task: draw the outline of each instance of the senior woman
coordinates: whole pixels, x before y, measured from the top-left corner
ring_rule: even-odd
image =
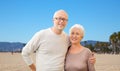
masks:
[[[70,37],[71,45],[66,56],[65,65],[65,71],[95,71],[95,69],[94,64],[90,63],[90,62],[89,58],[92,57],[92,52],[87,48],[81,45],[80,43],[84,36],[84,27],[83,29],[82,25],[77,24],[73,25],[70,29],[70,36],[69,34]]]

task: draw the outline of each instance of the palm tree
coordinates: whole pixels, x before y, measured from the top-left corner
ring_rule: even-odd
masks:
[[[115,32],[111,35],[110,36],[109,40],[113,47],[113,53],[117,52],[117,46],[116,48],[117,38],[117,33]]]
[[[109,45],[109,43],[108,42],[104,42],[104,53],[109,53],[109,51],[110,51],[108,47]]]
[[[118,49],[118,53],[120,53],[120,30],[117,35],[118,39],[117,43]]]

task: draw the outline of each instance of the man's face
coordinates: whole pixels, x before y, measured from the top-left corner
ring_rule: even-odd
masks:
[[[54,27],[59,30],[63,30],[65,27],[67,23],[68,19],[67,15],[65,15],[67,14],[63,12],[60,12],[56,13],[56,14],[54,18],[53,17]]]

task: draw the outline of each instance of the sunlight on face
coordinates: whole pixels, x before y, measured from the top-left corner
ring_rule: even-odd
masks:
[[[72,44],[79,44],[83,37],[82,30],[81,30],[77,28],[73,28],[72,30],[71,28],[70,36],[70,40]]]
[[[53,18],[54,25],[57,29],[62,30],[64,29],[66,25],[68,20],[68,16],[67,16],[66,12],[65,12],[61,10],[57,12],[56,12]]]

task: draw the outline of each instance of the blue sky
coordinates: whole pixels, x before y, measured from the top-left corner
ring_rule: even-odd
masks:
[[[64,30],[67,33],[69,33],[69,28],[73,25],[77,23],[83,25],[85,29],[85,36],[83,40],[92,40],[105,41],[109,41],[109,37],[112,33],[120,31],[120,0],[0,0],[0,41],[9,42],[23,42],[25,43],[29,41],[36,32],[42,29],[45,29],[49,27],[52,27],[53,24],[52,19],[53,15],[56,10],[62,9],[68,12],[69,16],[69,20],[67,26]]]

